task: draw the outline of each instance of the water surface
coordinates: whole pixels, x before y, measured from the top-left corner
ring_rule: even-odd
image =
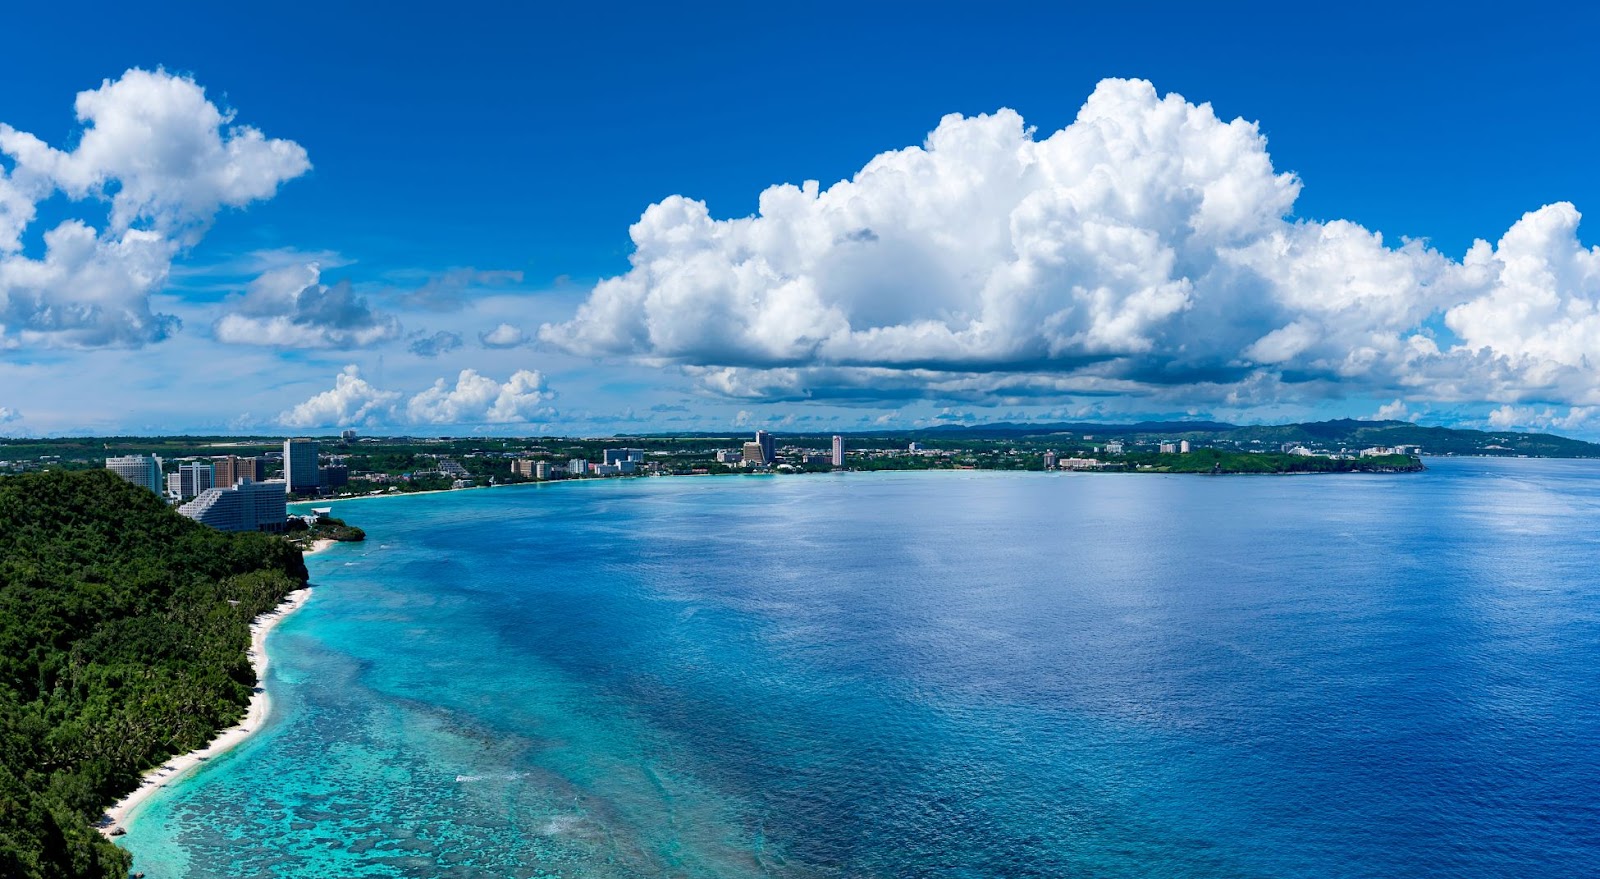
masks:
[[[1379,877],[1600,875],[1600,554],[1600,463],[1430,459],[1427,474],[1278,477],[951,473],[614,480],[342,503],[338,511],[371,537],[308,559],[318,592],[272,635],[274,715],[263,733],[148,803],[123,839],[148,877],[755,877]]]

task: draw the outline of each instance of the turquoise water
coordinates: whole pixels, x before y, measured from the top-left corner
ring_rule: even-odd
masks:
[[[260,735],[147,803],[123,839],[148,877],[866,877],[1571,877],[1600,875],[1600,462],[1431,460],[1429,473],[1408,476],[1224,477],[946,473],[617,480],[350,502],[338,509],[371,537],[311,558],[315,597],[272,635],[274,715]]]

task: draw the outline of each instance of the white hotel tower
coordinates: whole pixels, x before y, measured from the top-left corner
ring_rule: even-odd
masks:
[[[148,489],[158,495],[162,494],[164,489],[161,458],[153,456],[130,455],[106,458],[106,468],[127,481]]]

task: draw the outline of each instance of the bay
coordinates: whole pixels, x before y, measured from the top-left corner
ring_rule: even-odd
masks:
[[[1600,874],[1600,463],[1583,461],[1431,459],[1422,475],[1243,477],[958,472],[610,480],[344,502],[335,513],[367,529],[369,540],[308,558],[316,594],[271,636],[273,715],[259,735],[146,803],[122,839],[147,877],[457,876],[684,877],[1204,877],[1591,876]]]

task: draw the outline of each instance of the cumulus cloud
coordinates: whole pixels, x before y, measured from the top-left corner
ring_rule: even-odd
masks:
[[[1397,420],[1402,421],[1411,421],[1414,417],[1406,403],[1399,399],[1395,399],[1390,402],[1382,405],[1368,420],[1379,421]]]
[[[414,335],[408,347],[411,352],[420,356],[431,358],[461,348],[463,344],[462,337],[458,334],[446,331],[438,331],[430,336],[420,333]]]
[[[0,423],[7,423],[17,421],[21,419],[22,415],[19,411],[6,407],[0,405]]]
[[[500,323],[494,330],[479,334],[480,343],[487,348],[503,349],[516,347],[526,344],[529,340],[523,330],[515,326],[505,323]]]
[[[1540,431],[1558,430],[1571,431],[1581,430],[1591,426],[1600,412],[1600,407],[1569,407],[1564,411],[1554,407],[1523,407],[1506,404],[1492,410],[1488,416],[1488,425],[1495,429],[1526,429]]]
[[[233,124],[233,115],[217,108],[191,78],[134,69],[76,97],[77,119],[83,126],[69,151],[52,147],[36,136],[0,122],[0,154],[11,166],[0,165],[0,328],[0,344],[78,347],[137,346],[164,339],[179,327],[176,317],[152,313],[149,298],[166,284],[174,257],[198,241],[220,210],[271,197],[280,185],[310,169],[304,149],[291,141],[268,138],[255,128]],[[75,201],[96,200],[108,204],[105,228],[97,229],[81,219],[67,219],[43,234],[44,251],[37,259],[23,254],[22,237],[37,216],[37,205],[58,192]]]
[[[392,340],[402,335],[398,319],[372,309],[366,298],[356,294],[347,279],[328,286],[320,283],[320,266],[314,262],[270,270],[251,282],[244,294],[230,301],[230,310],[213,324],[213,335],[222,342],[289,348],[359,348]]]
[[[380,390],[361,377],[358,367],[350,364],[336,377],[334,388],[320,393],[280,414],[278,420],[284,426],[294,428],[335,427],[381,423],[387,420],[389,412],[402,395],[397,392]]]
[[[518,369],[503,383],[470,369],[461,370],[453,387],[441,377],[432,386],[406,399],[400,391],[378,389],[362,377],[356,365],[346,366],[335,379],[335,386],[279,414],[278,420],[284,427],[299,428],[394,424],[436,425],[525,423],[555,416],[549,405],[556,396],[539,371]]]
[[[714,220],[704,203],[677,195],[650,206],[632,228],[631,270],[598,283],[571,321],[541,326],[540,339],[569,353],[681,365],[707,389],[731,397],[762,400],[948,398],[988,401],[1116,393],[1233,404],[1355,392],[1448,400],[1600,402],[1592,352],[1600,341],[1600,250],[1584,249],[1576,237],[1578,213],[1570,204],[1551,205],[1526,215],[1495,245],[1479,242],[1458,262],[1417,241],[1392,241],[1353,222],[1294,220],[1300,180],[1275,170],[1258,127],[1134,79],[1101,81],[1071,124],[1042,138],[1010,109],[976,117],[946,116],[922,145],[880,154],[849,179],[823,190],[816,182],[767,188],[753,217]]]
[[[437,380],[434,386],[412,397],[406,407],[406,416],[413,423],[435,424],[494,423],[526,422],[550,415],[549,409],[543,405],[553,398],[540,372],[519,369],[503,384],[469,369],[460,371],[454,388],[449,387],[444,379]]]

